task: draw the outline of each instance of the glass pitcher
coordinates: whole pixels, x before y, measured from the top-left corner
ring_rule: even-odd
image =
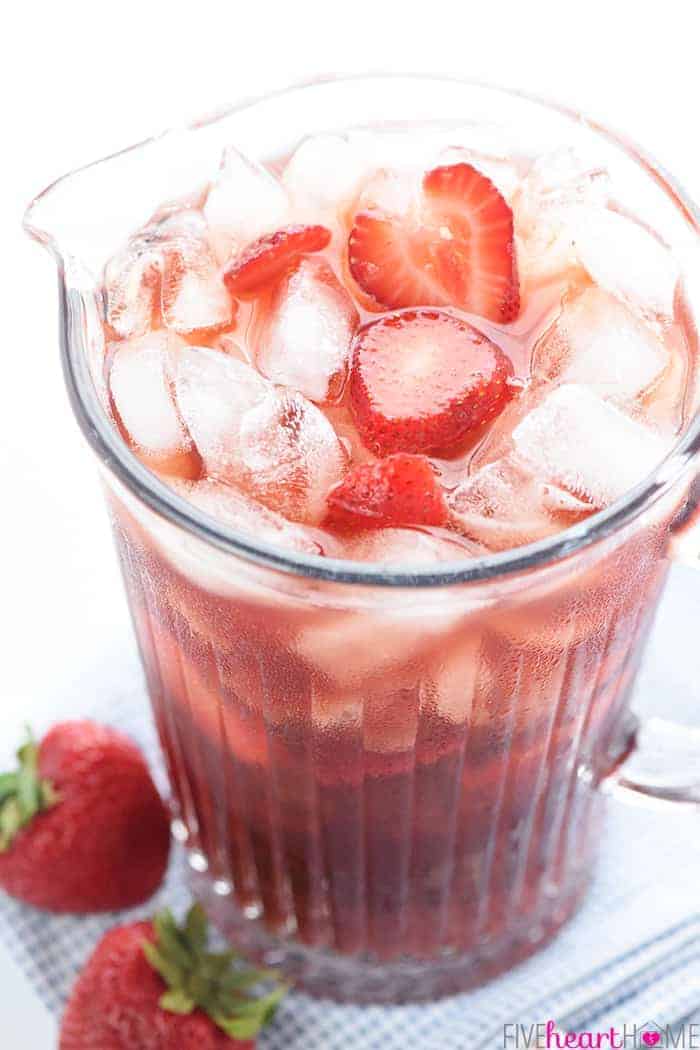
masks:
[[[640,727],[629,712],[630,689],[672,557],[697,563],[700,544],[694,520],[700,452],[700,418],[696,414],[665,461],[647,479],[608,509],[545,541],[471,561],[393,570],[282,550],[210,518],[179,497],[135,458],[110,424],[100,365],[103,349],[101,274],[106,260],[164,199],[180,199],[208,181],[228,143],[257,160],[283,155],[307,134],[349,126],[440,120],[519,128],[523,140],[564,142],[597,155],[623,193],[625,204],[669,244],[684,268],[686,328],[694,340],[700,304],[699,212],[672,180],[629,144],[573,113],[511,92],[436,78],[374,76],[301,85],[157,137],[61,179],[35,200],[26,217],[27,230],[50,249],[58,265],[63,366],[73,411],[99,462],[149,693],[172,788],[175,833],[187,850],[193,888],[222,930],[247,954],[282,967],[309,992],[358,1002],[432,999],[482,982],[542,947],[575,910],[590,880],[606,792],[689,805],[700,804],[700,739],[661,716]]]

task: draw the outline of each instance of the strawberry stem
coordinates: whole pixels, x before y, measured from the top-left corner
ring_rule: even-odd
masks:
[[[37,814],[51,808],[58,800],[58,795],[50,781],[41,778],[38,769],[38,758],[39,748],[28,727],[26,743],[17,751],[18,767],[15,771],[0,774],[0,853],[8,850],[17,834],[32,821]]]
[[[288,988],[271,971],[244,967],[238,954],[232,950],[219,953],[208,952],[208,922],[202,906],[196,903],[189,911],[183,925],[179,927],[169,909],[162,911],[153,920],[155,942],[145,941],[142,949],[149,963],[162,976],[167,988],[160,1000],[161,1009],[178,1014],[189,1014],[198,1008],[203,1010],[217,1026],[233,1039],[242,1040],[253,1039],[265,1025],[271,1021]],[[273,987],[268,993],[257,997],[247,993],[249,988],[259,985],[272,983]]]

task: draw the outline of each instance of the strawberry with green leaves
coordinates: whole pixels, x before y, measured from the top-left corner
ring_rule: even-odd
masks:
[[[169,816],[139,749],[122,732],[84,720],[57,724],[38,745],[31,737],[18,753],[18,769],[0,775],[0,889],[33,906],[56,912],[89,913],[131,907],[149,898],[160,885],[167,865],[170,845]]]
[[[69,1000],[61,1026],[59,1050],[218,1050],[252,1048],[258,1032],[271,1020],[287,988],[268,971],[245,968],[234,950],[218,953],[208,951],[207,921],[201,906],[195,904],[180,927],[168,910],[161,913],[151,922],[135,923],[110,930],[102,939],[78,979]],[[269,990],[255,997],[251,991],[264,984]]]

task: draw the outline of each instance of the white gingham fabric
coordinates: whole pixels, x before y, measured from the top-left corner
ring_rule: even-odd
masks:
[[[583,909],[549,948],[485,988],[429,1006],[381,1007],[340,1006],[294,994],[282,1005],[275,1022],[259,1041],[260,1050],[493,1050],[504,1045],[503,1025],[557,1020],[576,1030],[638,1024],[652,1019],[664,1027],[700,1009],[700,841],[697,812],[649,811],[612,802],[597,876]],[[182,856],[176,850],[166,883],[156,898],[136,911],[101,917],[75,918],[49,916],[0,896],[0,938],[50,1010],[59,1014],[75,977],[103,931],[116,923],[147,915],[166,902],[180,913],[188,903]],[[137,664],[120,646],[112,667],[107,655],[80,679],[81,690],[57,697],[51,719],[88,715],[123,728],[142,746],[162,782],[162,767]],[[641,675],[643,692],[658,684],[659,665],[655,660],[652,672]],[[3,741],[0,768],[5,768],[15,741]],[[101,697],[86,705],[84,696]]]

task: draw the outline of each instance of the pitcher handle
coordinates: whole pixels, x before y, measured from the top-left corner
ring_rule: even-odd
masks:
[[[604,792],[624,801],[640,804],[656,803],[689,806],[700,806],[700,729],[681,724],[662,717],[652,717],[638,721],[630,736],[630,748],[626,758],[600,784]],[[671,531],[668,555],[673,562],[700,570],[700,476],[693,487],[687,515]],[[700,657],[698,657],[698,673],[700,676]]]

